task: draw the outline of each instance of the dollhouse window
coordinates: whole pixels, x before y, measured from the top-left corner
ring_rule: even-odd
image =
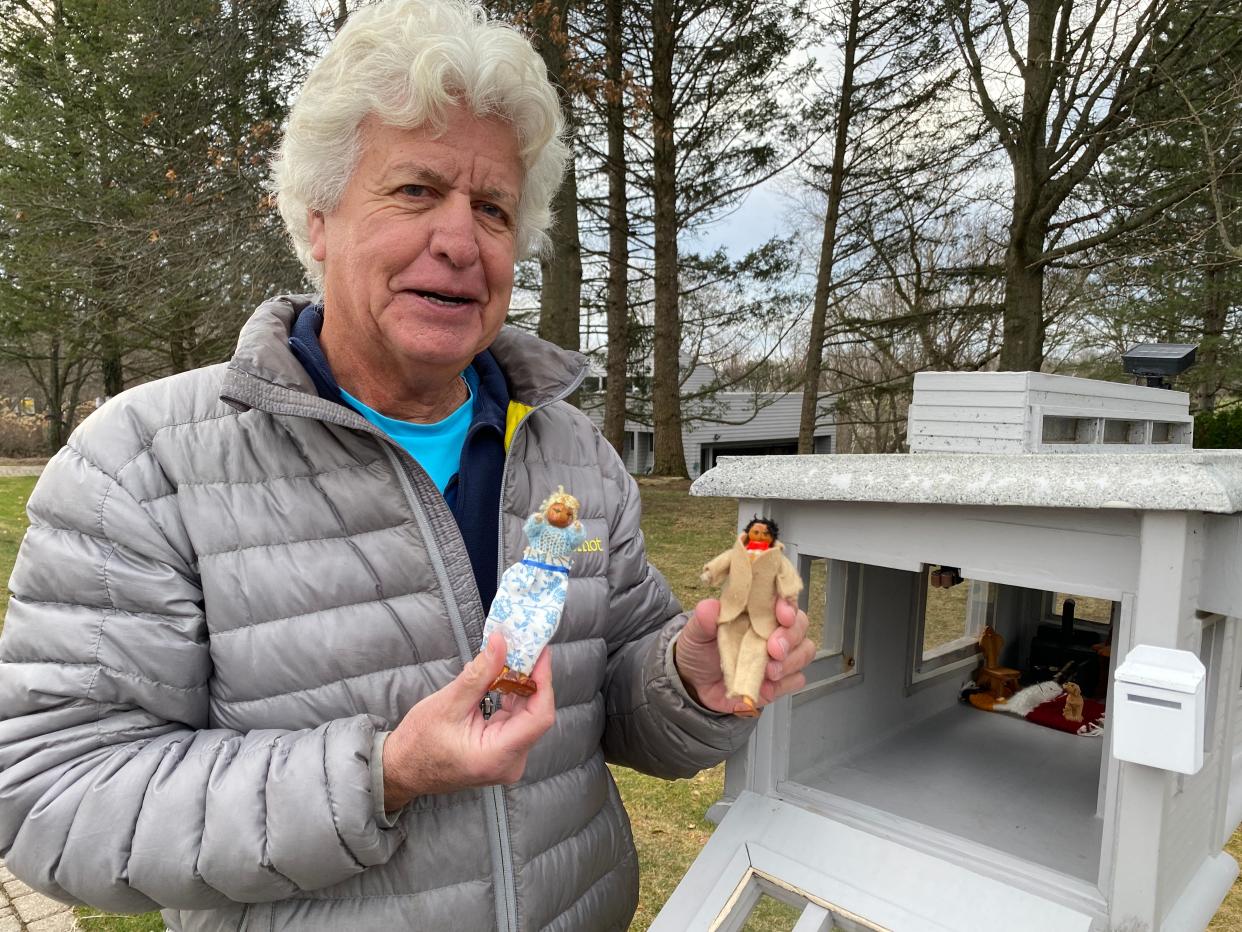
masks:
[[[1050,620],[1062,619],[1066,599],[1074,601],[1074,617],[1076,621],[1089,625],[1098,625],[1107,626],[1111,625],[1119,604],[1105,599],[1059,592],[1048,593],[1048,606],[1045,611],[1045,617]]]
[[[1198,655],[1207,672],[1204,701],[1205,715],[1204,755],[1212,753],[1215,741],[1215,729],[1219,699],[1219,676],[1216,671],[1220,670],[1224,660],[1224,652],[1226,648],[1226,627],[1223,616],[1219,614],[1207,614],[1202,620],[1203,627]]]
[[[938,674],[953,671],[976,662],[979,636],[995,615],[995,589],[989,583],[973,580],[963,580],[952,571],[933,566],[923,568],[921,583],[914,589],[918,603],[910,614],[915,628],[912,634],[914,664],[911,673],[911,685]]]
[[[799,554],[798,565],[804,588],[799,595],[799,605],[807,613],[809,621],[808,636],[817,646],[816,658],[805,672],[808,686],[841,679],[859,672],[856,654],[859,620],[858,595],[863,568],[860,564],[828,559],[803,553]]]

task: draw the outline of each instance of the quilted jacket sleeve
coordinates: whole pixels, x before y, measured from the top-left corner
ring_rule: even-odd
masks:
[[[378,722],[360,714],[301,731],[234,731],[208,728],[208,685],[212,672],[196,565],[181,533],[75,448],[66,448],[49,464],[28,505],[31,522],[11,580],[12,598],[0,647],[0,852],[13,873],[52,896],[115,911],[214,907],[233,901],[273,900],[334,883],[391,857],[403,838],[402,829],[380,827],[373,816],[369,764]]]
[[[635,480],[623,473],[619,480],[623,485],[624,495],[610,532],[610,608],[609,631],[614,635],[605,685],[607,717],[603,746],[608,759],[646,773],[667,778],[686,777],[720,762],[744,744],[755,722],[706,710],[688,696],[671,662],[671,644],[687,619],[662,576],[647,560],[640,524],[641,505]]]

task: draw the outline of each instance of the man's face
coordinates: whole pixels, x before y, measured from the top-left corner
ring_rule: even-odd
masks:
[[[749,542],[766,543],[770,544],[772,541],[772,535],[770,529],[766,524],[760,522],[751,526],[747,534]]]
[[[334,369],[401,380],[416,372],[419,381],[451,380],[494,340],[506,316],[511,296],[516,249],[515,222],[524,175],[516,133],[506,121],[481,118],[459,106],[448,111],[444,130],[396,128],[369,118],[360,126],[362,153],[337,207],[331,213],[310,212],[311,255],[324,264],[325,323],[321,339]]]

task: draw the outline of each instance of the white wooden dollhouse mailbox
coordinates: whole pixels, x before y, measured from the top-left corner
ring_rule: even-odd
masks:
[[[1239,872],[1223,847],[1242,817],[1242,637],[1242,452],[1193,452],[1184,393],[1018,372],[918,377],[911,433],[936,452],[890,455],[769,456],[726,459],[694,483],[691,494],[737,497],[739,527],[757,513],[778,521],[781,538],[807,580],[808,612],[824,621],[805,689],[766,708],[747,749],[727,762],[725,796],[712,810],[719,826],[652,926],[653,932],[742,929],[753,905],[766,895],[795,907],[795,932],[871,929],[917,932],[1166,932],[1204,929]],[[1021,687],[1079,666],[1078,684],[1106,709],[1098,726],[1068,732],[963,702],[980,665],[979,635],[988,624],[1004,639],[998,663],[1021,673]],[[929,575],[940,566],[958,570],[956,621],[947,636],[930,611],[947,590],[929,588]]]

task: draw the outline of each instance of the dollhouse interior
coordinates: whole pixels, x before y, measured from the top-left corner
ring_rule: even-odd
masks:
[[[790,728],[804,739],[791,743],[788,778],[803,796],[858,813],[878,811],[945,836],[956,836],[1094,884],[1098,874],[1102,827],[1100,801],[1102,764],[1109,752],[1098,720],[1065,725],[1059,685],[1032,690],[1023,705],[1047,706],[1043,718],[1010,712],[1005,706],[1026,686],[1076,683],[1091,712],[1107,707],[1112,625],[1119,603],[1105,599],[971,580],[932,564],[917,572],[816,559],[803,553],[800,564],[807,582],[806,608],[819,627],[814,633],[830,653],[819,662],[818,685],[795,698]],[[857,714],[867,729],[841,742],[839,726],[827,723]],[[980,638],[989,628],[1001,644],[991,667],[981,659]],[[977,683],[988,668],[1002,671],[1003,684]],[[993,699],[991,712],[970,703],[971,694]]]

